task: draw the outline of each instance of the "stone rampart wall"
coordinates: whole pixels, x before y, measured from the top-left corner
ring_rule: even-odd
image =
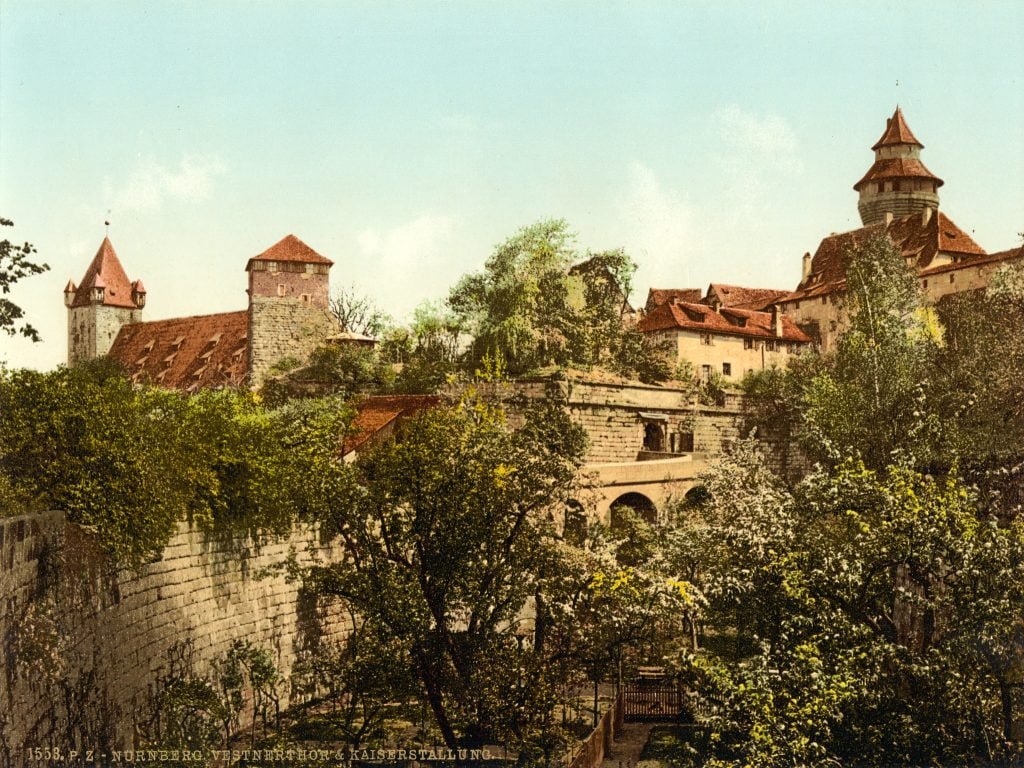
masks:
[[[182,524],[161,558],[136,572],[111,572],[92,537],[54,511],[41,514],[0,520],[0,636],[3,663],[0,672],[0,766],[24,766],[24,747],[52,747],[105,750],[138,747],[153,718],[156,697],[172,669],[207,676],[213,660],[226,654],[235,640],[246,640],[270,653],[284,681],[278,690],[282,707],[299,701],[289,682],[296,660],[346,633],[349,627],[340,614],[324,610],[279,571],[269,576],[262,573],[294,552],[300,563],[315,556],[330,559],[339,552],[319,542],[315,529],[298,529],[282,540],[255,543],[252,539],[210,536]]]
[[[683,453],[681,436],[693,435],[692,452],[709,461],[725,453],[730,445],[747,434],[745,425],[744,396],[737,390],[726,391],[722,403],[710,405],[694,401],[689,391],[634,382],[616,383],[567,377],[559,379],[525,379],[509,383],[477,385],[482,395],[499,399],[506,403],[513,426],[519,426],[524,403],[550,395],[564,404],[571,418],[585,429],[588,439],[587,464],[597,464],[635,461],[644,449],[645,424],[654,422],[663,425],[666,452],[672,452],[672,435],[676,435],[676,453]],[[796,479],[809,468],[798,448],[769,436],[761,436],[768,464],[779,474],[791,480]]]

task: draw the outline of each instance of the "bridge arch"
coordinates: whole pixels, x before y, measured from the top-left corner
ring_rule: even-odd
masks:
[[[631,510],[648,523],[656,523],[658,516],[658,510],[656,505],[647,495],[635,491],[631,491],[618,496],[610,505],[610,524],[612,528],[616,528],[616,509],[624,507]]]

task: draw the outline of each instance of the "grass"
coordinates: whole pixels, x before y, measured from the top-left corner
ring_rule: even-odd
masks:
[[[702,732],[690,725],[655,725],[639,757],[637,768],[697,768],[703,764],[702,751]]]

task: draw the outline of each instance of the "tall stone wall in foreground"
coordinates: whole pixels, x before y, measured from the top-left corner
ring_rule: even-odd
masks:
[[[235,640],[245,640],[269,652],[284,680],[278,690],[283,708],[301,698],[288,682],[297,661],[347,633],[348,626],[342,616],[321,607],[281,572],[265,572],[294,553],[300,564],[314,557],[330,560],[340,553],[319,541],[316,529],[297,529],[285,539],[258,542],[242,537],[216,537],[182,525],[159,560],[136,572],[110,572],[91,535],[70,523],[57,511],[0,520],[0,767],[25,765],[25,747],[88,748],[98,752],[137,747],[153,721],[157,697],[170,674],[208,675],[214,660],[225,655]]]

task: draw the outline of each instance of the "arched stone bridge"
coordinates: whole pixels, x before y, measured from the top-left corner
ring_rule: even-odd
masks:
[[[619,504],[631,507],[647,519],[653,520],[663,514],[666,504],[672,499],[680,498],[698,483],[698,479],[707,470],[707,462],[701,457],[697,458],[691,453],[670,458],[639,461],[590,464],[585,466],[582,471],[585,486],[589,492],[585,500],[581,499],[589,515],[608,525],[611,521],[611,508]]]

